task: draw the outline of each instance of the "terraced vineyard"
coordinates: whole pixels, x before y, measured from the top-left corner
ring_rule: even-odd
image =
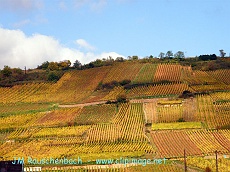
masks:
[[[106,123],[109,123],[115,115],[116,113],[116,106],[114,105],[103,105],[99,106],[87,106],[83,107],[79,115],[75,117],[75,122],[77,125],[88,124]]]
[[[110,91],[107,95],[100,99],[103,100],[115,100],[116,99],[118,95],[125,94],[126,92],[124,88],[120,86],[116,87]]]
[[[157,97],[161,96],[176,95],[181,94],[184,90],[188,90],[193,91],[187,84],[175,83],[176,84],[170,83],[168,84],[153,85],[147,86],[135,87],[130,90],[129,91],[127,94],[128,97],[132,98],[145,97],[149,97],[153,96]]]
[[[8,117],[1,120],[5,122],[1,129],[4,130],[6,126],[11,127],[11,132],[9,131],[5,138],[8,142],[2,143],[0,146],[2,150],[1,154],[5,157],[13,157],[20,154],[23,157],[27,157],[32,156],[36,158],[60,157],[62,156],[75,158],[79,156],[83,157],[84,162],[87,162],[90,152],[90,156],[93,162],[100,153],[102,157],[107,157],[107,153],[111,153],[112,158],[117,152],[127,153],[128,156],[140,156],[154,151],[147,140],[147,138],[144,133],[144,119],[142,107],[142,104],[122,104],[116,112],[116,105],[103,105],[87,106],[82,109],[80,108],[66,108],[58,110],[54,110],[48,113],[40,112],[33,114],[27,114],[28,118],[23,117],[15,118]],[[132,135],[128,134],[130,130],[136,131]],[[74,119],[78,126],[72,126]],[[19,119],[14,122],[13,119]]]
[[[216,102],[212,100],[213,99],[209,96],[201,95],[197,97],[198,104],[197,111],[198,120],[203,122],[206,123],[209,128],[219,128],[224,127],[229,125],[229,105],[228,101],[227,103],[216,104]],[[223,101],[225,102],[224,99]]]
[[[207,72],[209,75],[217,80],[229,85],[230,83],[230,70],[228,69],[223,70],[222,68],[222,70],[210,71]]]
[[[157,123],[168,122],[175,122],[179,120],[181,118],[183,118],[183,112],[182,105],[176,105],[178,106],[166,107],[157,107],[157,114],[156,112],[157,117],[157,121],[156,121]]]
[[[131,80],[133,80],[137,74],[138,74],[141,69],[143,65],[144,64],[136,63],[119,63],[116,65],[114,65],[108,73],[103,80],[103,83],[108,83],[112,81],[118,81],[118,82],[126,79]]]
[[[181,66],[178,64],[159,64],[157,67],[156,74],[155,72],[154,80],[155,82],[162,81],[173,81],[177,82],[181,81]]]
[[[150,64],[146,63],[148,64],[144,64],[140,70],[137,74],[133,81],[131,82],[136,83],[151,83],[154,79],[155,74],[157,67],[157,65],[155,64]]]
[[[221,152],[222,153],[227,153],[228,151],[219,143],[217,139],[213,136],[213,132],[212,131],[202,130],[197,130],[192,131],[188,131],[187,133],[189,137],[197,146],[205,155],[211,154],[215,151],[212,150],[217,150]],[[219,132],[214,132],[214,133],[218,133]]]
[[[30,122],[32,123],[27,125],[31,126],[58,126],[73,125],[74,123],[75,118],[78,116],[81,110],[80,108],[76,108],[72,109],[65,109],[57,110],[45,113],[40,119],[39,117],[36,121]]]
[[[56,164],[35,164],[41,166],[43,171],[48,170],[53,172],[55,168],[61,171],[75,170],[102,171],[184,171],[183,161],[184,149],[186,152],[188,169],[192,171],[204,171],[207,166],[215,171],[215,150],[222,158],[218,159],[220,171],[229,171],[230,139],[230,102],[229,69],[212,71],[204,71],[192,70],[191,66],[182,66],[178,64],[159,64],[132,62],[116,63],[112,66],[106,66],[84,70],[77,70],[67,71],[57,83],[31,83],[16,85],[11,88],[0,87],[0,160],[11,160],[15,157],[24,157],[26,167],[32,166],[28,161],[29,156],[35,159],[54,158],[81,159],[82,164],[64,166]],[[126,79],[132,81],[126,85],[118,85],[111,88],[96,89],[98,85],[115,81],[120,82]],[[119,95],[126,96],[129,102],[114,102]],[[119,160],[119,163],[108,164],[107,160]],[[137,159],[134,163],[126,163],[125,159],[130,160]],[[98,160],[106,160],[101,164],[97,164]],[[108,104],[104,104],[107,100],[111,100]]]
[[[36,83],[20,85],[17,85],[11,88],[0,88],[0,103],[6,103],[27,102],[25,103],[32,102],[58,102],[62,103],[71,102],[77,102],[83,100],[89,96],[94,91],[98,84],[106,75],[111,67],[104,67],[99,69],[93,69],[77,71],[73,71],[65,73],[63,77],[56,83]],[[57,96],[52,96],[55,94]]]
[[[159,151],[158,156],[161,157],[182,157],[184,153],[184,148],[186,151],[188,156],[189,155],[198,155],[202,154],[202,152],[189,138],[184,131],[169,131],[163,132],[165,131],[161,132],[152,132],[151,135]]]

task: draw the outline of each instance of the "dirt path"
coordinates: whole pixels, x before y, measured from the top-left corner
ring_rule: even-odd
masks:
[[[106,101],[99,101],[97,102],[86,103],[78,104],[62,105],[58,105],[58,106],[63,108],[68,107],[66,108],[75,107],[81,107],[93,105],[102,104],[106,103]]]

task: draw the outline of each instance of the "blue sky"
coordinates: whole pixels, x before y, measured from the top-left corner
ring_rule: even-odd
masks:
[[[185,52],[185,56],[198,56],[202,54],[215,54],[219,55],[219,50],[222,49],[229,55],[230,51],[229,43],[230,37],[230,25],[229,21],[230,15],[229,11],[230,5],[230,0],[0,0],[0,69],[5,65],[22,68],[26,66],[33,68],[45,61],[58,61],[69,59],[73,63],[77,58],[82,64],[87,63],[98,58],[104,58],[111,56],[114,58],[121,56],[125,57],[135,55],[142,57],[151,55],[158,56],[160,52],[166,53],[169,49],[174,53],[181,51]]]

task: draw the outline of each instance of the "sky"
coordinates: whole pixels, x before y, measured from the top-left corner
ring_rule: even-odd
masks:
[[[183,51],[186,57],[192,57],[204,54],[214,54],[219,55],[219,50],[223,49],[228,56],[230,52],[229,42],[230,38],[230,14],[229,10],[230,6],[230,0],[0,0],[0,70],[6,65],[16,68],[25,68],[34,68],[46,61],[57,61],[70,60],[73,64],[75,60],[79,60],[83,64],[99,59],[106,58],[110,56],[114,58],[119,57],[125,57],[136,55],[142,58],[151,55],[158,57],[161,52],[165,53],[170,50],[174,53],[178,51]]]

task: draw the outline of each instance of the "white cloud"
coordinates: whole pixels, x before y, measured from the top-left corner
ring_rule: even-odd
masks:
[[[77,8],[79,8],[83,6],[84,5],[88,4],[90,1],[91,0],[74,0],[74,6]]]
[[[39,9],[44,6],[43,5],[43,4],[41,0],[0,0],[0,8],[3,9],[15,11],[15,10],[18,11],[16,10],[22,11],[26,11],[34,9]]]
[[[94,11],[99,11],[107,4],[107,0],[97,0],[99,1],[94,1],[91,5],[91,9]]]
[[[115,52],[104,52],[100,54],[96,54],[89,52],[84,53],[77,49],[72,49],[64,46],[56,39],[50,36],[43,35],[39,34],[35,34],[31,36],[26,36],[22,31],[18,30],[11,30],[0,28],[0,66],[1,70],[5,65],[12,67],[16,67],[24,68],[25,65],[28,68],[35,68],[39,65],[46,61],[55,61],[70,60],[73,64],[75,60],[79,60],[83,64],[88,63],[99,58],[99,59],[106,58],[110,56],[114,58],[119,57],[125,57]]]
[[[88,6],[92,11],[98,11],[102,9],[107,3],[107,0],[74,0],[74,5],[76,8],[80,8],[84,6]]]
[[[25,19],[25,20],[20,21],[13,24],[13,25],[15,28],[19,28],[24,26],[30,23],[31,21],[29,19]]]
[[[77,41],[76,39],[76,44],[80,47],[78,48],[83,48],[87,50],[92,51],[96,49],[96,48],[91,45],[88,43],[83,39],[78,39]]]

